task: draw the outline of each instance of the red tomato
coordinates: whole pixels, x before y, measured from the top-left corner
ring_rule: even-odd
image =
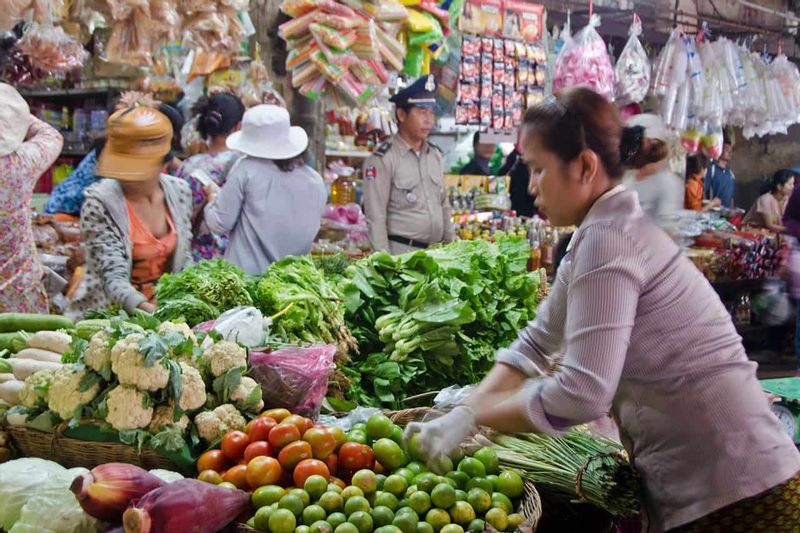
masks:
[[[305,432],[303,436],[303,440],[307,441],[312,447],[314,458],[324,460],[330,455],[335,452],[336,446],[336,440],[332,432],[326,429],[312,427]]]
[[[302,435],[306,429],[306,420],[304,417],[297,415],[290,415],[280,422],[283,424],[290,424],[295,425]]]
[[[197,465],[198,472],[202,472],[208,470],[213,470],[222,473],[227,469],[228,462],[221,450],[216,449],[214,450],[210,450],[204,453],[198,458]]]
[[[346,470],[354,472],[363,469],[373,469],[375,464],[373,450],[369,446],[357,443],[347,442],[342,445],[339,450],[338,457],[340,466]]]
[[[335,484],[338,486],[343,489],[347,486],[345,482],[341,479],[335,477],[331,477],[328,481]]]
[[[294,470],[293,479],[296,487],[303,487],[307,478],[313,475],[321,475],[326,479],[330,479],[330,473],[325,463],[315,459],[306,459],[299,463]]]
[[[289,470],[293,469],[303,460],[312,458],[313,454],[311,445],[305,441],[295,441],[282,448],[278,456],[279,462],[284,469]]]
[[[254,441],[249,444],[244,451],[243,458],[248,462],[258,456],[273,456],[273,450],[271,446],[268,442],[261,440],[263,441]]]
[[[238,488],[244,490],[248,490],[247,466],[241,465],[236,465],[227,470],[223,476],[222,475],[223,480],[233,484]]]
[[[277,421],[269,417],[260,417],[249,422],[245,430],[251,441],[266,441],[272,428],[277,425]]]
[[[279,423],[292,414],[287,409],[279,408],[268,410],[262,413],[259,417],[268,417],[273,419]]]
[[[337,472],[338,464],[338,458],[336,454],[330,454],[324,461],[328,467],[329,471],[333,473]]]
[[[280,423],[271,430],[268,439],[271,446],[275,449],[281,448],[295,441],[300,440],[301,433],[296,425],[285,423]]]
[[[276,484],[280,479],[282,470],[278,461],[271,457],[260,456],[253,459],[246,465],[246,479],[247,483],[252,490],[262,486]]]
[[[222,453],[230,460],[238,462],[242,457],[245,449],[249,443],[249,438],[246,433],[239,431],[229,431],[223,438],[221,444]]]

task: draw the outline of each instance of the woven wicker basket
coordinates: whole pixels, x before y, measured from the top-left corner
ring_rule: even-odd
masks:
[[[7,431],[15,448],[23,456],[43,458],[57,462],[67,468],[79,467],[90,468],[109,462],[119,462],[133,464],[148,470],[156,468],[160,469],[175,470],[175,465],[161,454],[152,450],[144,450],[140,453],[132,446],[117,442],[105,442],[85,441],[64,436],[65,424],[60,424],[52,433],[39,431],[20,426],[8,426]]]

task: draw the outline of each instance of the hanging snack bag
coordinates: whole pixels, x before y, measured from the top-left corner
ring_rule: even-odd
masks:
[[[641,102],[645,97],[649,89],[651,67],[645,51],[639,39],[642,32],[641,18],[634,14],[634,19],[629,31],[629,38],[617,62],[615,69],[615,97],[620,104],[624,105]]]
[[[604,42],[595,29],[601,24],[599,15],[592,15],[588,25],[576,34],[574,39],[565,43],[556,60],[553,84],[553,91],[568,87],[583,86],[588,87],[611,100],[614,95],[614,71]]]

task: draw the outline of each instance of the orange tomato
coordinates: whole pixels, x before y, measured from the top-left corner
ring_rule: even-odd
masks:
[[[206,482],[212,484],[218,484],[224,481],[219,472],[210,469],[208,470],[201,471],[197,478],[198,480]]]
[[[385,474],[386,470],[380,463],[376,461],[373,469],[376,474]]]
[[[246,433],[239,431],[230,431],[222,438],[221,447],[222,453],[230,460],[235,461],[239,461],[242,457],[245,449],[249,443],[249,438]]]
[[[307,441],[312,447],[314,458],[324,460],[336,450],[337,445],[334,435],[330,430],[316,427],[312,427],[305,432],[303,436],[303,440]]]
[[[264,412],[258,417],[268,417],[273,419],[279,423],[287,417],[291,415],[291,413],[289,410],[282,408],[274,408],[276,409],[271,409]]]
[[[305,441],[295,441],[282,448],[278,456],[278,460],[282,467],[287,470],[292,470],[303,460],[312,458],[313,453],[311,444]]]
[[[271,457],[260,456],[252,459],[245,468],[246,472],[246,482],[252,490],[262,486],[275,484],[280,480],[282,471],[279,462],[275,459]]]
[[[313,475],[321,475],[326,479],[330,479],[330,473],[327,466],[324,462],[314,459],[305,459],[298,464],[294,469],[293,478],[296,487],[303,487],[307,478]]]
[[[271,430],[270,432],[268,441],[273,448],[278,449],[300,439],[301,434],[296,425],[285,423],[280,423]]]
[[[213,470],[218,472],[222,472],[226,470],[228,462],[221,450],[216,449],[214,450],[210,450],[202,454],[197,461],[197,468],[200,473],[207,470]]]
[[[290,415],[281,421],[282,424],[290,424],[295,425],[302,435],[306,430],[306,420],[304,417],[297,415]]]
[[[336,442],[336,451],[338,451],[339,447],[347,441],[346,435],[344,431],[341,427],[336,426],[332,426],[327,429],[333,434]]]
[[[305,428],[303,432],[308,431],[306,430],[311,429],[315,425],[313,421],[309,418],[304,418],[305,424]]]
[[[243,454],[243,459],[248,462],[258,456],[273,456],[273,450],[271,446],[267,441],[260,440],[251,442],[247,446]]]
[[[272,428],[277,425],[277,421],[269,417],[260,417],[249,422],[245,431],[248,435],[251,441],[266,441]]]
[[[236,465],[227,470],[222,477],[223,481],[230,482],[238,488],[244,490],[248,490],[247,466],[243,465]]]

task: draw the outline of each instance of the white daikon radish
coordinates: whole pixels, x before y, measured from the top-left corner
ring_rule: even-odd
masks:
[[[14,373],[0,373],[0,383],[4,383],[8,381],[12,381],[16,379],[13,374]]]
[[[40,370],[49,369],[56,369],[64,366],[60,363],[55,363],[28,359],[10,358],[6,360],[12,367],[13,373],[16,379],[23,381],[31,375]]]
[[[39,348],[26,348],[16,353],[14,357],[18,359],[25,359],[55,363],[61,363],[62,354]]]
[[[72,339],[69,334],[57,331],[40,331],[35,333],[28,339],[27,344],[28,348],[36,348],[62,354],[67,351],[71,343]]]
[[[16,405],[19,404],[19,395],[24,386],[24,381],[15,380],[13,381],[8,381],[0,384],[0,399],[12,405]]]

